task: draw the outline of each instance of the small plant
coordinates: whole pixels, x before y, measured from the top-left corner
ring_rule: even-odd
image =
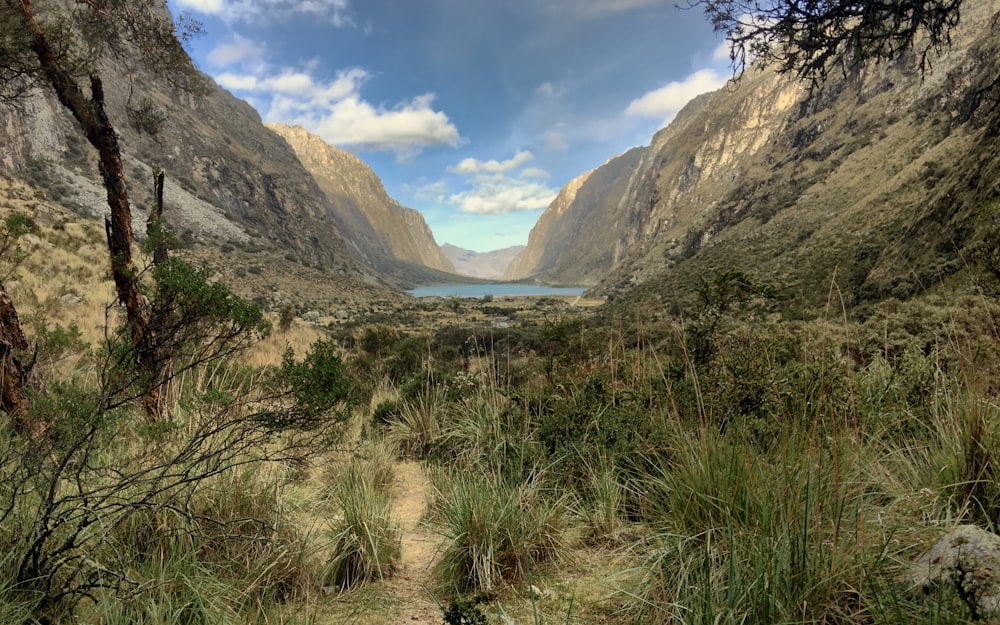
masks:
[[[468,599],[455,598],[450,603],[448,607],[443,614],[443,618],[445,625],[488,625],[488,619],[479,606],[493,599],[494,595],[486,593],[487,594],[478,594]]]
[[[289,304],[283,304],[279,311],[279,320],[278,327],[281,332],[286,332],[290,329],[296,314],[295,308]]]

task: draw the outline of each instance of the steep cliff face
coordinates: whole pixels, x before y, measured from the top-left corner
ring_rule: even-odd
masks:
[[[327,144],[319,137],[298,126],[292,127],[281,124],[265,124],[289,144],[307,170],[311,173],[335,208],[334,217],[351,243],[370,265],[377,267],[392,258],[442,271],[453,271],[453,266],[442,254],[429,228],[419,212],[403,206],[388,196],[379,178],[363,161],[352,154]]]
[[[630,227],[625,221],[629,218],[627,207],[621,201],[630,176],[645,152],[645,148],[636,148],[610,160],[599,168],[579,177],[567,185],[543,214],[529,236],[528,246],[515,260],[505,275],[505,279],[521,279],[529,277],[537,281],[552,284],[581,285],[592,286],[612,268],[619,258],[621,250],[616,239],[617,234]]]
[[[207,94],[184,93],[152,75],[119,76],[111,66],[104,69],[109,114],[119,133],[137,223],[150,203],[152,170],[162,167],[167,171],[166,219],[184,238],[198,242],[275,248],[305,264],[356,276],[364,273],[352,259],[325,196],[285,142],[262,125],[256,111],[206,79]],[[29,177],[49,191],[55,198],[82,212],[101,216],[106,209],[93,153],[65,111],[45,89],[38,88],[18,106],[0,106],[0,165],[7,173]],[[154,138],[129,125],[127,111],[139,101],[148,101],[166,116],[161,129]]]
[[[587,172],[571,181],[561,189],[558,195],[542,214],[530,232],[528,244],[512,261],[504,273],[503,280],[514,280],[526,278],[536,273],[543,255],[550,246],[548,242],[549,233],[553,226],[562,219],[573,202],[579,189],[592,172]]]
[[[921,76],[913,59],[871,68],[856,75],[836,78],[811,94],[790,78],[752,69],[739,84],[693,100],[666,129],[659,131],[619,187],[614,221],[603,221],[611,239],[589,257],[603,255],[612,267],[593,291],[602,294],[631,292],[672,301],[679,293],[690,293],[700,278],[723,269],[741,269],[777,285],[786,299],[808,308],[825,302],[833,283],[849,304],[890,296],[907,297],[949,277],[985,253],[1000,194],[1000,159],[994,146],[1000,123],[996,105],[1000,95],[1000,35],[992,20],[1000,2],[992,0],[963,9],[963,24],[950,52],[934,61],[933,70]],[[543,252],[559,258],[540,276],[551,282],[567,282],[579,275],[570,261],[580,246],[570,237],[560,244],[549,234]],[[551,233],[572,219],[572,208],[544,227]],[[574,191],[578,204],[586,183]]]

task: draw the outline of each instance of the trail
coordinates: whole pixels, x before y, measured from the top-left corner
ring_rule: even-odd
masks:
[[[428,480],[420,464],[413,461],[404,461],[397,464],[394,492],[393,516],[399,524],[401,532],[401,553],[399,571],[385,583],[401,603],[400,614],[395,621],[397,625],[439,625],[443,622],[440,610],[425,588],[430,586],[431,569],[438,552],[439,538],[430,532],[420,521],[427,504],[430,487]]]

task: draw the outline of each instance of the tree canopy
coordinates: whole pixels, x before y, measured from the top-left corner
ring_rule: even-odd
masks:
[[[928,67],[932,54],[945,48],[951,43],[951,34],[959,22],[962,0],[689,0],[689,7],[703,9],[716,31],[724,33],[730,45],[730,56],[734,72],[739,75],[754,61],[777,66],[780,71],[793,74],[813,84],[821,82],[834,70],[850,71],[872,61],[888,61],[910,52],[916,52],[921,69]]]

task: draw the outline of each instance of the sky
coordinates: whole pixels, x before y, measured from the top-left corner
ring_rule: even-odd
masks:
[[[440,244],[448,243],[479,252],[526,244],[532,226],[564,184],[632,147],[645,145],[693,96],[723,87],[731,74],[721,40],[699,10],[678,8],[679,0],[171,0],[174,16],[187,12],[202,24],[203,33],[188,46],[197,66],[258,111],[264,121],[299,125],[331,144],[354,153],[371,166],[394,199],[421,212]]]

